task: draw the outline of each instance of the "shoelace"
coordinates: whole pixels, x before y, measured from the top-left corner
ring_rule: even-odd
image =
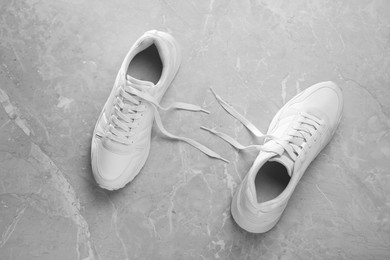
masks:
[[[158,110],[166,111],[172,109],[177,109],[198,112],[203,112],[209,114],[209,111],[205,110],[198,106],[180,102],[176,102],[167,107],[162,107],[154,97],[131,86],[131,82],[127,81],[125,82],[128,83],[121,87],[120,93],[120,97],[117,98],[114,113],[111,118],[112,123],[109,127],[109,138],[117,142],[125,144],[132,144],[131,137],[135,134],[132,130],[138,126],[138,119],[142,117],[142,113],[147,107],[141,103],[146,102],[152,105],[154,109],[154,118],[158,128],[164,135],[172,139],[178,140],[186,142],[201,151],[205,154],[213,158],[219,159],[228,163],[228,161],[210,149],[194,140],[190,138],[182,137],[169,133],[165,128],[162,123],[161,117]]]
[[[213,129],[201,126],[202,129],[211,132],[227,142],[235,148],[239,150],[251,149],[255,149],[260,151],[271,152],[281,155],[286,152],[294,162],[297,159],[298,155],[303,147],[303,143],[307,143],[308,139],[313,136],[315,131],[320,127],[323,122],[316,117],[307,113],[301,113],[301,115],[297,121],[298,125],[291,130],[288,134],[288,138],[284,139],[279,138],[272,135],[268,135],[264,134],[242,115],[238,112],[225,101],[211,88],[211,91],[218,102],[227,112],[242,123],[257,139],[257,144],[246,146],[244,146],[228,135]],[[278,152],[273,149],[270,149],[265,145],[270,139],[274,141],[282,147]]]

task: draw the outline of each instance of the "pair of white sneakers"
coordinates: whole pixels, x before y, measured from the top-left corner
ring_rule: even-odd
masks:
[[[267,133],[263,134],[251,123],[235,110],[212,90],[217,100],[225,110],[244,124],[257,138],[258,144],[243,146],[226,134],[204,127],[203,129],[217,135],[239,150],[254,149],[258,151],[258,156],[234,195],[231,206],[232,216],[240,227],[252,233],[264,233],[273,228],[280,218],[296,186],[310,163],[328,143],[332,137],[340,121],[343,104],[341,89],[331,82],[323,82],[312,86],[297,95],[282,107],[273,119]],[[181,59],[180,49],[175,39],[167,33],[154,30],[147,32],[137,40],[126,56],[119,71],[113,88],[96,124],[92,138],[91,159],[93,174],[98,184],[107,190],[115,190],[123,187],[137,176],[144,165],[149,155],[152,125],[155,120],[160,131],[168,137],[186,142],[211,157],[228,162],[219,155],[203,145],[192,139],[171,134],[163,126],[158,110],[179,109],[209,113],[199,106],[183,103],[175,103],[168,107],[161,107],[159,103],[177,73]]]

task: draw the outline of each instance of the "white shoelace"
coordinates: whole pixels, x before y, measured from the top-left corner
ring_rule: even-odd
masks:
[[[154,109],[154,116],[158,129],[166,136],[172,139],[178,140],[186,142],[201,151],[205,154],[213,158],[219,159],[223,161],[228,162],[227,160],[223,158],[218,154],[194,140],[190,138],[177,136],[168,132],[165,128],[162,123],[161,117],[158,110],[166,111],[172,109],[177,109],[198,112],[203,112],[209,114],[209,111],[205,110],[198,106],[186,103],[176,102],[167,107],[162,107],[156,99],[149,94],[141,91],[132,86],[132,82],[127,81],[127,84],[121,87],[120,94],[115,103],[115,109],[111,119],[108,138],[123,144],[132,144],[131,137],[135,134],[132,130],[139,126],[138,119],[142,117],[146,107],[146,106],[141,103],[146,102],[152,105]]]
[[[301,113],[301,115],[297,121],[297,127],[293,127],[293,131],[288,132],[286,139],[282,139],[271,135],[265,135],[248,120],[225,101],[211,88],[211,91],[220,105],[231,115],[242,123],[257,139],[258,143],[247,146],[241,144],[231,137],[224,133],[202,126],[201,128],[218,136],[227,142],[235,148],[239,150],[243,150],[253,148],[260,151],[271,152],[281,155],[286,151],[290,158],[294,161],[296,160],[298,155],[303,148],[303,143],[305,143],[312,137],[323,122],[316,117],[307,113]],[[265,145],[269,140],[273,140],[283,148],[278,151],[267,148]]]

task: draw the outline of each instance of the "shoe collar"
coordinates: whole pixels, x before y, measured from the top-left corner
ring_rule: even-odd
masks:
[[[267,152],[261,151],[255,160],[253,164],[246,177],[246,183],[245,188],[246,196],[255,211],[259,210],[265,212],[269,211],[276,207],[280,205],[280,201],[283,201],[286,197],[288,188],[291,184],[289,183],[285,190],[276,198],[266,202],[258,203],[256,193],[255,179],[260,169],[266,162],[273,161],[280,163],[286,167],[287,171],[291,178],[290,182],[291,182],[298,176],[294,176],[295,172],[294,163],[283,151],[284,149],[279,145],[270,141],[268,145],[269,150],[274,150],[273,152],[269,151]]]
[[[170,51],[168,47],[168,42],[156,34],[145,34],[140,37],[137,41],[132,47],[126,56],[124,60],[120,69],[121,80],[126,80],[126,74],[130,63],[136,55],[149,47],[153,44],[155,45],[158,51],[162,64],[162,71],[161,76],[157,84],[151,83],[153,82],[143,81],[138,79],[132,78],[134,82],[142,83],[142,85],[149,85],[154,88],[159,89],[163,85],[164,85],[169,75],[169,72],[173,66],[172,61],[170,57]]]

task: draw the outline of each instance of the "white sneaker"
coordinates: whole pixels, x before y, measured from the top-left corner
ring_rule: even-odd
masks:
[[[323,82],[312,86],[297,95],[282,107],[273,119],[268,130],[267,135],[263,135],[258,129],[213,92],[220,103],[228,112],[238,119],[255,135],[260,139],[263,145],[243,146],[224,134],[208,128],[203,128],[221,137],[238,149],[256,148],[260,151],[252,166],[235,193],[231,206],[232,216],[239,226],[252,233],[264,233],[274,227],[280,218],[295,188],[308,166],[325,146],[329,143],[338,125],[341,118],[343,103],[342,94],[340,88],[332,82]]]
[[[118,73],[111,93],[100,115],[95,127],[92,139],[91,152],[91,161],[93,174],[97,182],[101,187],[111,190],[122,188],[136,176],[144,165],[149,155],[152,125],[154,119],[162,133],[171,138],[187,142],[208,155],[223,160],[220,156],[192,139],[176,136],[166,131],[162,124],[158,110],[179,109],[208,112],[197,106],[183,103],[175,103],[166,109],[158,104],[173,80],[180,66],[181,56],[178,44],[172,36],[166,33],[154,30],[147,32],[138,39],[127,54]]]

